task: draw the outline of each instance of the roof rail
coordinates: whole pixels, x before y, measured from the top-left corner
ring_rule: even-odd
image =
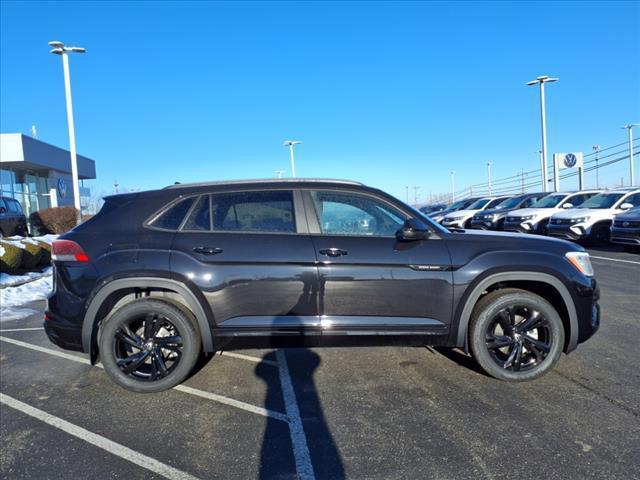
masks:
[[[203,182],[185,183],[177,183],[163,188],[166,189],[175,189],[195,187],[217,186],[255,184],[285,184],[324,183],[350,185],[363,185],[362,183],[350,180],[332,179],[293,178],[281,179],[274,179],[269,179],[232,180],[220,181]]]

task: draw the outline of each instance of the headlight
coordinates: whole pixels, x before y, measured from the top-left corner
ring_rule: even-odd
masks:
[[[524,216],[520,217],[520,221],[525,221],[534,219],[538,216],[536,215],[526,215],[528,216]]]
[[[572,219],[572,223],[581,223],[586,222],[591,218],[588,216],[584,216],[586,217],[581,217]]]
[[[565,255],[566,258],[578,271],[587,276],[593,276],[594,274],[593,268],[588,253],[584,252],[567,252]]]

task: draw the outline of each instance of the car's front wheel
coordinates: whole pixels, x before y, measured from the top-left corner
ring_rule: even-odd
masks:
[[[181,382],[189,375],[200,354],[201,337],[199,331],[186,313],[174,305],[157,299],[144,298],[130,303],[118,309],[111,317],[106,320],[100,331],[99,342],[101,361],[106,371],[114,381],[123,387],[136,392],[145,393],[159,392],[171,388]]]
[[[484,371],[496,378],[509,381],[524,381],[538,378],[552,369],[557,362],[563,350],[565,335],[563,323],[556,309],[543,298],[530,292],[518,289],[501,289],[488,294],[479,301],[473,311],[469,333],[469,343],[472,354]]]

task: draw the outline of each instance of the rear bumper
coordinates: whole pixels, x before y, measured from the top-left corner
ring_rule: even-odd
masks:
[[[70,322],[48,311],[45,314],[44,329],[50,341],[61,348],[83,352],[82,341],[82,331],[81,327]]]

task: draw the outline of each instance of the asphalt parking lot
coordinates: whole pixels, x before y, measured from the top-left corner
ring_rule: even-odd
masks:
[[[458,351],[418,347],[392,346],[235,349],[241,345],[229,344],[229,351],[211,358],[183,385],[162,394],[136,395],[114,385],[100,367],[90,367],[84,355],[63,351],[50,344],[41,328],[42,314],[0,323],[0,477],[5,478],[102,478],[248,479],[252,478],[367,479],[640,478],[640,373],[638,369],[640,328],[640,256],[604,248],[590,251],[601,288],[602,326],[597,335],[569,356],[563,356],[556,370],[533,383],[509,384],[494,380],[481,373],[470,359]],[[44,301],[24,306],[42,312]]]

